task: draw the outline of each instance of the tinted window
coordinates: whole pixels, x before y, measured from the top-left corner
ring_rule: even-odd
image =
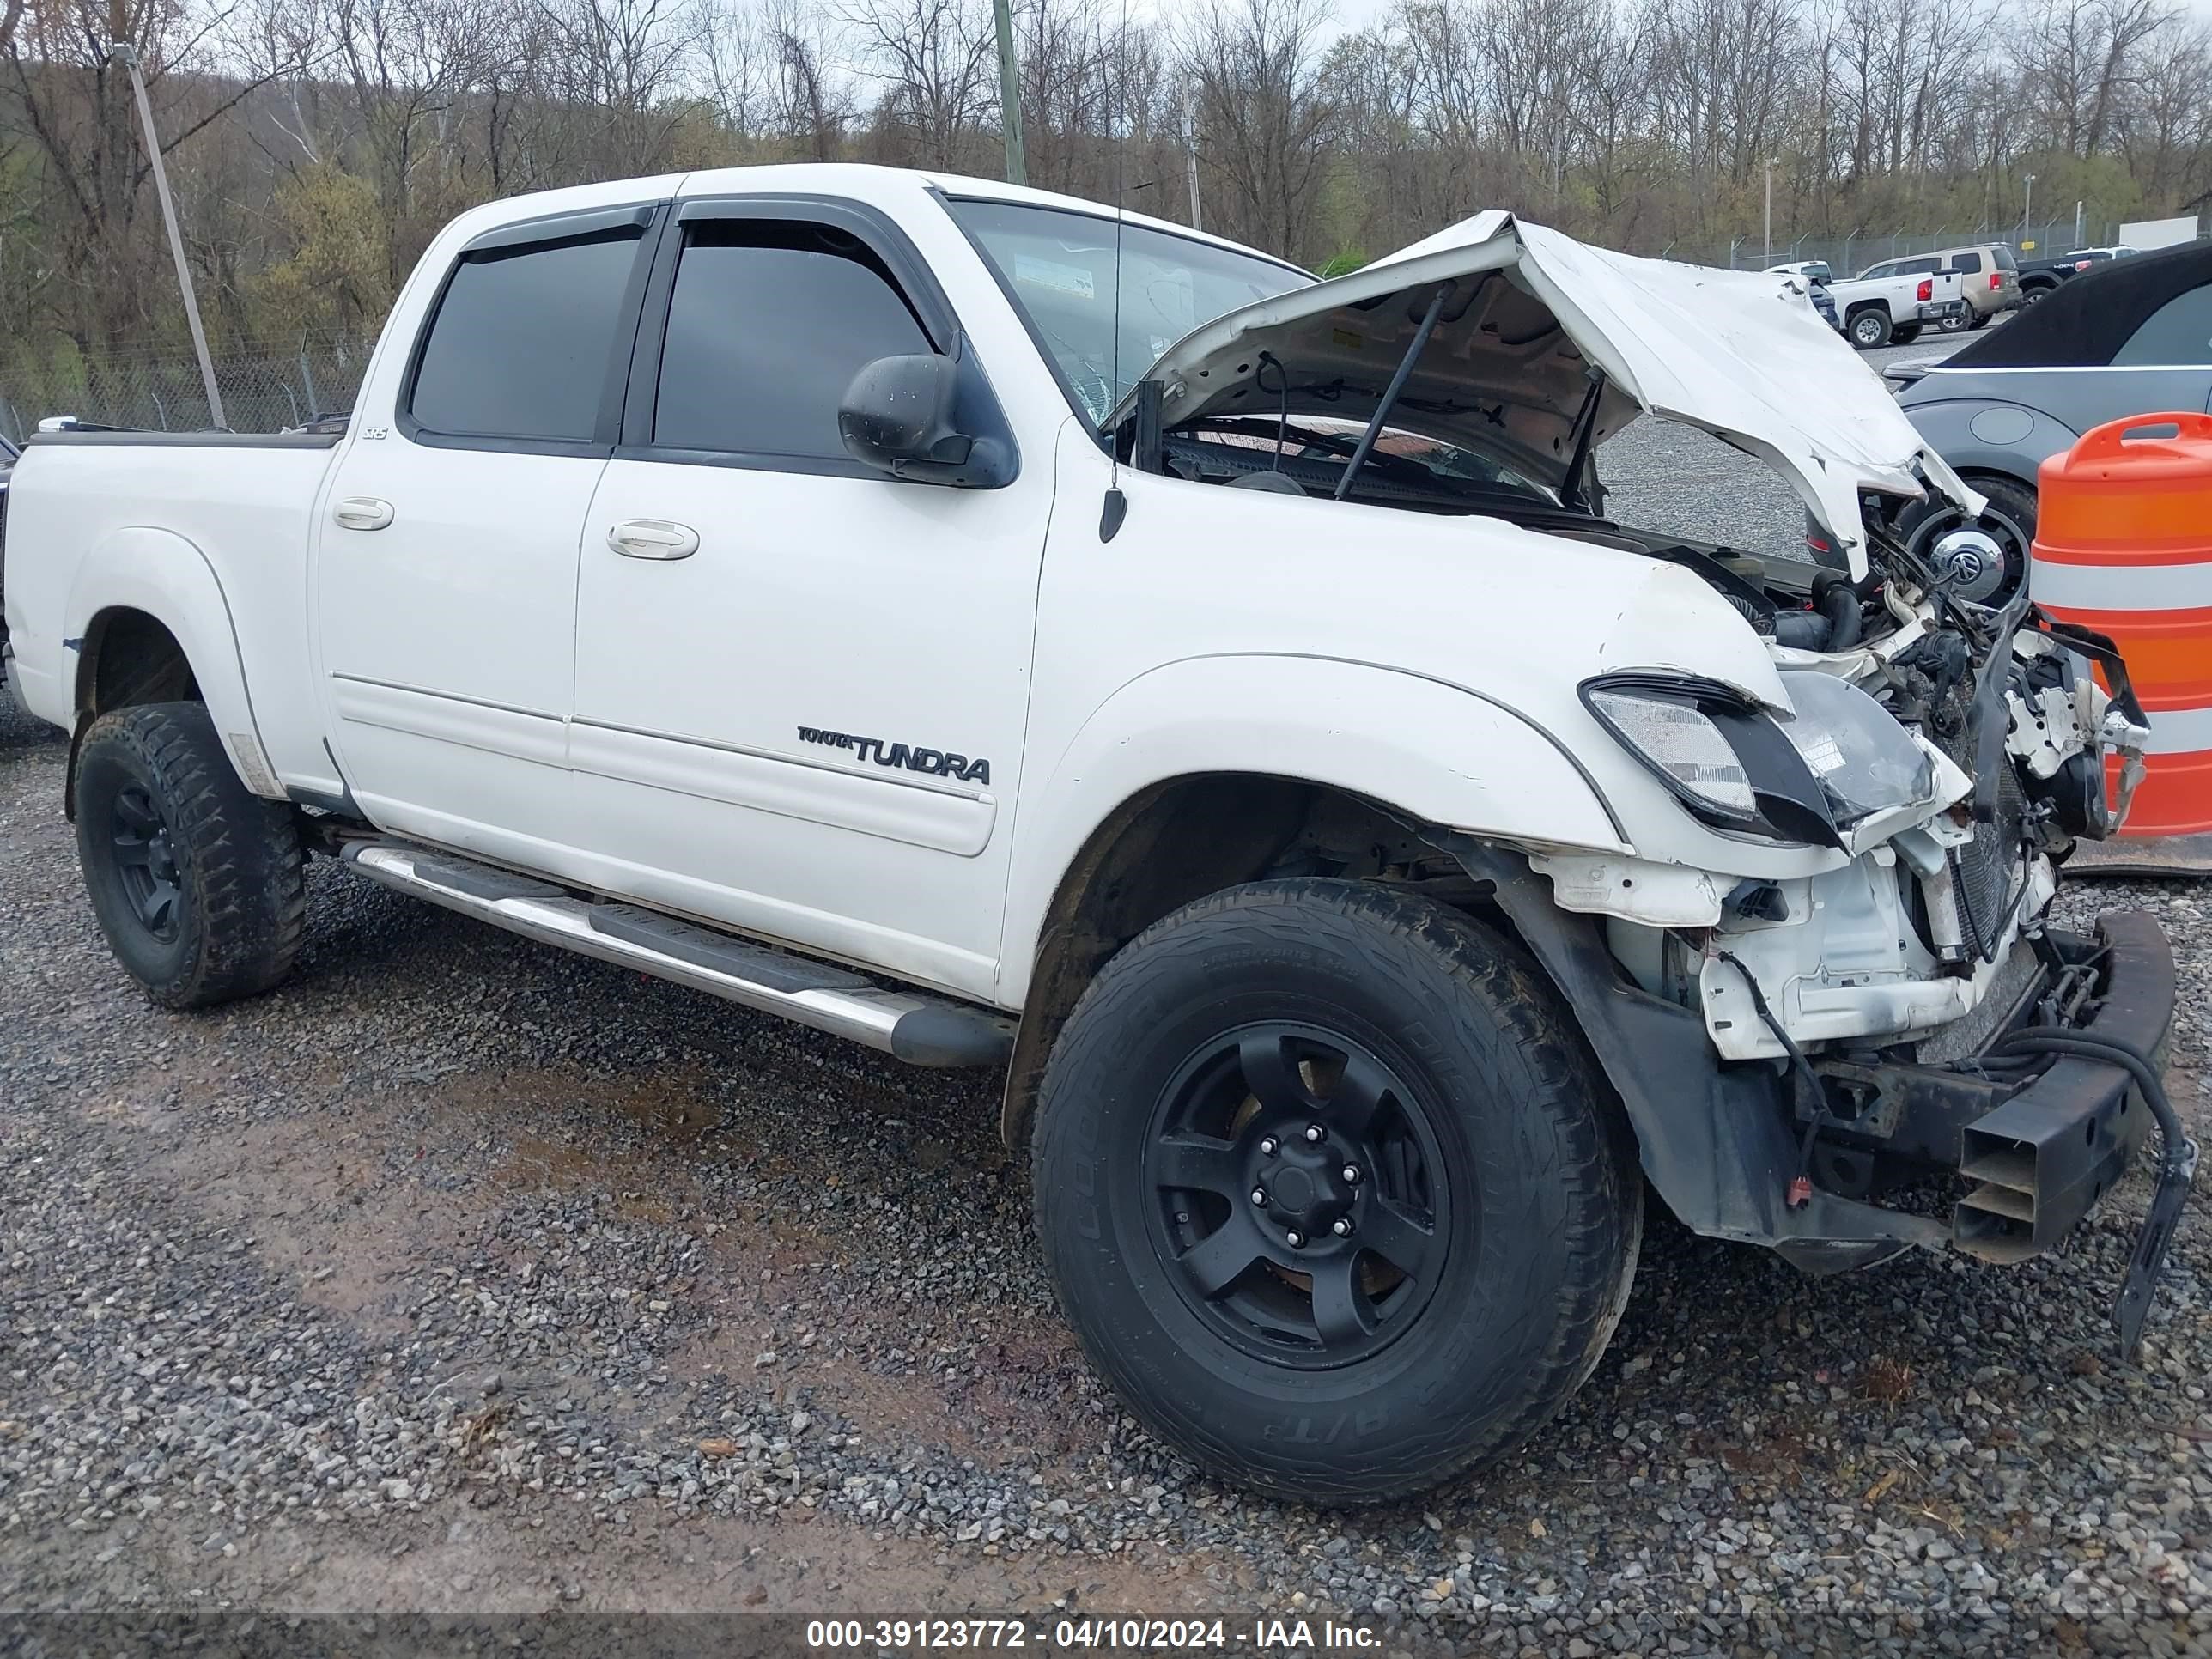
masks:
[[[1997,269],[2007,271],[2017,270],[2017,263],[2012,249],[2003,245],[1994,248],[1993,255]]]
[[[586,441],[593,437],[627,285],[642,233],[635,228],[565,242],[495,249],[464,256],[448,282],[424,346],[410,404],[414,418],[434,432],[468,435]]]
[[[2205,284],[2175,296],[2150,315],[2113,356],[2114,365],[2212,365],[2212,284]]]
[[[1932,257],[1899,261],[1892,268],[1896,275],[1933,275],[1939,270],[1939,261]]]
[[[653,443],[678,448],[843,459],[837,424],[838,405],[859,368],[879,356],[928,353],[932,344],[887,271],[863,243],[826,227],[739,220],[696,224],[682,254],[673,292],[653,422]]]
[[[1949,269],[1962,273],[1980,273],[1984,269],[1984,260],[1978,251],[1952,255]]]

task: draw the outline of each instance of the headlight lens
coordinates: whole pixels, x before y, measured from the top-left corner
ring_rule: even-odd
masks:
[[[1798,716],[1779,728],[1820,783],[1835,822],[1846,828],[1878,811],[1929,801],[1935,792],[1936,770],[1932,759],[1879,704],[1852,684],[1819,671],[1788,671],[1781,674]]]
[[[1693,705],[1657,700],[1622,690],[1592,688],[1589,704],[1621,741],[1678,787],[1724,813],[1747,819],[1757,814],[1756,799],[1743,764],[1717,726]]]
[[[1583,683],[1581,696],[1595,717],[1699,819],[1717,828],[1802,843],[1839,847],[1842,842],[1821,784],[1778,724],[1741,694],[1718,682],[1650,672],[1610,674]]]

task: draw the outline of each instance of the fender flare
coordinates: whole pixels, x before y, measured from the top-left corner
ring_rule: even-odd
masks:
[[[1225,653],[1181,659],[1152,670],[1123,685],[1094,709],[1058,757],[1031,772],[1018,805],[997,1001],[1012,1008],[1025,1005],[1046,920],[1064,879],[1100,829],[1142,792],[1182,777],[1227,774],[1266,775],[1332,787],[1377,802],[1411,819],[1492,837],[1626,852],[1629,842],[1596,783],[1566,745],[1528,716],[1463,685],[1372,664],[1327,657]]]
[[[136,610],[151,617],[168,629],[185,654],[212,720],[242,781],[255,795],[278,801],[288,798],[266,756],[251,701],[234,620],[216,573],[199,547],[173,532],[146,525],[118,528],[90,549],[75,573],[64,615],[64,638],[76,642],[80,654],[73,696],[80,738],[87,699],[84,649],[100,616],[115,610]]]

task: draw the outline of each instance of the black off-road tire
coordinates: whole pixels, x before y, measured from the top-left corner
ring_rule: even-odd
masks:
[[[1239,886],[1195,902],[1157,923],[1112,958],[1080,1000],[1053,1051],[1041,1089],[1033,1141],[1036,1228],[1064,1307],[1087,1353],[1152,1433],[1227,1481],[1289,1499],[1334,1505],[1378,1503],[1432,1486],[1520,1447],[1559,1409],[1595,1368],[1627,1302],[1641,1234],[1643,1185],[1632,1134],[1555,993],[1515,944],[1434,903],[1356,883],[1298,878]],[[1394,1337],[1340,1364],[1328,1360],[1313,1273],[1308,1292],[1321,1359],[1291,1363],[1224,1331],[1237,1324],[1184,1269],[1211,1231],[1183,1254],[1171,1233],[1213,1196],[1158,1182],[1146,1147],[1208,1045],[1249,1043],[1286,1025],[1322,1033],[1395,1076],[1433,1133],[1431,1238],[1443,1242],[1426,1294]],[[1294,1281],[1263,1256],[1234,1282],[1232,1297],[1279,1297]],[[1314,1109],[1322,1123],[1348,1098],[1348,1068],[1326,1093],[1298,1062],[1297,1087],[1325,1095]],[[1224,1095],[1234,1097],[1250,1073],[1231,1061]],[[1246,1126],[1248,1158],[1275,1146]],[[1389,1261],[1361,1255],[1359,1274]],[[1263,1110],[1256,1087],[1240,1111]],[[1419,1288],[1409,1273],[1389,1294]]]
[[[76,760],[76,831],[88,897],[114,955],[156,1004],[175,1010],[206,1007],[270,989],[289,975],[304,939],[306,910],[301,847],[289,808],[252,795],[235,772],[204,707],[194,702],[129,707],[101,716],[90,726]],[[125,872],[147,862],[134,854],[146,842],[155,843],[166,903],[145,896],[152,879]],[[156,824],[136,836],[149,811]],[[143,913],[156,905],[156,921]]]

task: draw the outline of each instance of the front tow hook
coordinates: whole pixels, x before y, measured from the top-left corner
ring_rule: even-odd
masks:
[[[2140,1231],[2114,1310],[2121,1336],[2123,1358],[2131,1359],[2140,1341],[2157,1281],[2190,1190],[2198,1157],[2197,1143],[2185,1138],[2179,1143],[2180,1157],[2164,1157],[2147,1218]]]

